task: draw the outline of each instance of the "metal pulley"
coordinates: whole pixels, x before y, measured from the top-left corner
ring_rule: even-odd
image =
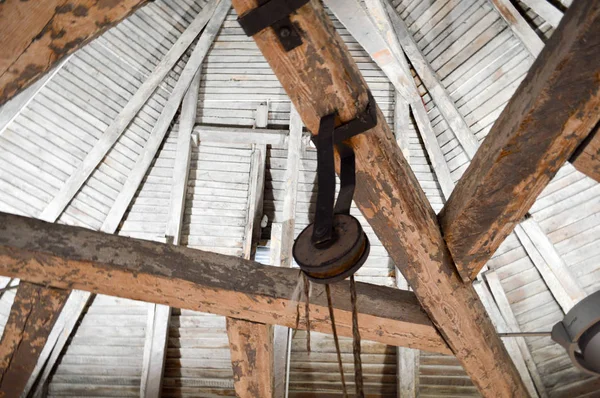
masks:
[[[588,373],[596,376],[600,375],[600,290],[585,298],[578,303],[566,314],[564,319],[553,327],[551,335],[553,340],[565,348],[575,366]]]
[[[349,214],[355,187],[355,159],[353,149],[342,141],[370,129],[377,124],[375,103],[373,98],[369,92],[369,102],[364,112],[350,122],[335,128],[335,113],[321,118],[318,135],[313,138],[316,144],[318,165],[317,174],[318,184],[317,205],[314,222],[307,226],[296,239],[293,249],[293,257],[302,270],[311,281],[325,284],[341,280],[355,273],[364,263],[369,255],[370,243],[358,220]],[[340,191],[334,207],[336,181],[335,180],[334,147],[337,147],[340,158]]]

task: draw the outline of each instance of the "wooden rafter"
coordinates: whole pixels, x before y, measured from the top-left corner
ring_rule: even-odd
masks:
[[[355,151],[357,167],[357,187],[355,202],[375,231],[393,260],[398,265],[425,309],[477,387],[484,396],[518,396],[526,394],[525,388],[472,286],[462,283],[456,272],[440,232],[436,217],[410,168],[406,163],[380,110],[377,110],[378,126],[365,133],[352,138],[350,142]],[[347,49],[334,29],[319,1],[313,0],[289,17],[301,28],[303,45],[289,52],[284,50],[272,29],[265,29],[253,37],[285,89],[309,130],[316,134],[321,116],[337,111],[340,121],[351,121],[366,105],[368,99],[366,85]],[[233,0],[233,4],[240,16],[257,6],[256,0]],[[460,328],[455,327],[460,318]]]
[[[289,327],[296,327],[297,303],[292,299],[299,275],[298,270],[280,267],[265,266],[249,260],[182,247],[106,234],[81,228],[49,223],[23,217],[0,213],[0,275],[16,277],[33,283],[60,288],[71,288],[166,305],[179,308],[224,315],[266,324],[277,324]],[[359,317],[360,332],[363,338],[391,345],[411,347],[448,354],[450,350],[420,306],[413,293],[390,288],[358,283]],[[351,310],[349,302],[349,286],[346,282],[332,286],[337,331],[344,336],[351,336]],[[311,301],[311,330],[327,333],[331,331],[324,288],[316,286]],[[300,307],[300,329],[304,329],[303,311]]]
[[[47,72],[61,60],[136,10],[145,0],[127,0],[115,2],[99,2],[88,0],[67,1],[63,0],[51,0],[39,2],[25,2],[17,0],[10,0],[0,4],[0,46],[2,53],[0,60],[0,106],[21,90],[30,85]]]
[[[508,0],[490,0],[493,5],[514,33],[522,42],[529,52],[536,58],[544,47],[544,43],[527,22],[512,3]]]
[[[566,14],[557,30],[532,66],[528,74],[498,119],[454,191],[439,217],[446,241],[463,280],[473,279],[517,223],[523,218],[538,195],[558,170],[590,132],[600,117],[600,89],[597,78],[600,71],[600,53],[596,50],[600,44],[600,5],[595,2],[575,2]]]
[[[0,341],[0,396],[7,397],[19,397],[22,393],[34,368],[57,318],[68,297],[68,292],[62,289],[50,288],[22,281],[19,285],[9,318]]]

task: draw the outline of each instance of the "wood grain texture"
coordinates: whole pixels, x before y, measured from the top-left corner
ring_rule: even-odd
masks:
[[[233,318],[227,318],[227,332],[229,339],[234,383],[237,396],[241,398],[266,398],[273,397],[273,331],[270,325],[240,320]]]
[[[25,282],[21,282],[18,288],[8,321],[0,342],[0,397],[19,397],[23,391],[37,363],[38,358],[44,347],[47,339],[57,318],[69,295],[69,291],[53,288],[49,288]]]
[[[145,0],[68,0],[28,1],[10,0],[0,4],[0,46],[2,53],[0,60],[0,105],[47,72],[59,61],[126,17],[143,4]]]
[[[485,263],[527,212],[541,191],[597,123],[600,116],[600,51],[600,3],[583,1],[574,3],[502,113],[494,125],[439,216],[444,236],[459,271],[464,280],[473,280]]]
[[[600,125],[597,125],[575,152],[570,160],[574,167],[579,171],[598,182],[600,182]]]
[[[120,297],[167,305],[173,307],[217,314],[263,323],[296,327],[297,304],[292,298],[299,276],[299,270],[267,266],[248,260],[199,250],[101,233],[82,228],[47,223],[37,220],[1,213],[0,218],[0,275],[19,275],[22,280],[59,288],[71,288]],[[414,294],[386,287],[357,283],[361,334],[366,339],[399,346],[405,346],[443,353],[451,352],[420,306]],[[337,328],[340,335],[351,336],[351,309],[349,299],[349,283],[339,283],[332,287]],[[324,287],[315,286],[311,298],[311,329],[329,334],[331,330]],[[305,329],[305,325],[300,321],[299,329]],[[299,318],[304,320],[302,307]]]
[[[349,140],[356,154],[357,176],[356,203],[411,286],[422,305],[482,394],[489,397],[503,397],[526,396],[526,390],[519,376],[472,286],[463,284],[455,269],[441,234],[435,215],[400,149],[381,112],[377,109],[378,126]],[[341,122],[351,121],[367,104],[367,87],[357,67],[324,11],[321,2],[313,0],[290,17],[302,33],[303,45],[286,53],[271,29],[266,29],[254,36],[257,45],[271,66],[310,131],[317,132],[320,118],[336,110]],[[240,16],[257,6],[256,0],[233,0],[233,5]]]

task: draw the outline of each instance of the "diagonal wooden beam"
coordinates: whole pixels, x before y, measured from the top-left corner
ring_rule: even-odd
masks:
[[[559,24],[563,16],[563,12],[558,9],[547,0],[522,0],[522,2],[530,8],[537,14],[552,26],[556,28]]]
[[[200,33],[214,12],[217,1],[203,8],[165,56],[103,133],[101,137],[74,172],[68,178],[61,189],[41,213],[39,218],[50,222],[55,222],[92,173],[102,161],[110,150],[169,72]]]
[[[442,237],[436,217],[414,175],[407,164],[380,110],[376,109],[378,123],[376,127],[349,140],[356,154],[357,178],[355,202],[375,231],[392,259],[399,267],[421,303],[483,396],[525,396],[526,390],[519,376],[472,286],[461,282]],[[367,87],[354,61],[332,25],[319,1],[313,0],[289,16],[301,33],[303,44],[292,51],[286,52],[279,42],[273,29],[265,29],[253,37],[301,116],[305,125],[314,135],[317,131],[321,117],[336,111],[340,122],[348,122],[366,107],[368,100]],[[239,15],[244,15],[258,5],[254,0],[233,0],[233,4]]]
[[[473,279],[486,262],[513,229],[517,222],[523,218],[538,195],[562,165],[571,155],[600,119],[600,86],[597,81],[600,70],[600,53],[596,50],[600,44],[600,3],[581,1],[573,4],[508,104],[496,122],[448,201],[439,217],[445,239],[461,276],[465,280]]]
[[[577,149],[571,158],[570,161],[577,170],[585,174],[599,183],[600,181],[600,125],[599,123]]]
[[[508,0],[490,0],[495,8],[506,22],[509,27],[513,32],[522,42],[528,51],[536,58],[544,47],[544,43],[512,3]]]
[[[177,246],[119,236],[7,214],[0,212],[0,275],[13,277],[50,287],[76,289],[226,316],[262,323],[296,327],[297,302],[292,299],[299,275],[298,270],[281,267],[266,266],[249,260]],[[357,283],[360,334],[366,339],[397,346],[405,346],[448,354],[450,350],[420,306],[414,294],[387,287]],[[344,336],[352,336],[349,283],[340,283],[332,286],[337,331]],[[331,332],[324,287],[314,286],[311,298],[311,330],[327,333]],[[299,329],[306,329],[301,308]]]
[[[7,397],[19,397],[22,393],[37,362],[39,355],[43,349],[52,328],[58,316],[68,297],[68,292],[60,289],[46,287],[22,281],[19,285],[11,311],[0,342],[0,396]]]
[[[182,102],[184,96],[196,73],[201,67],[202,63],[212,44],[231,6],[230,0],[217,0],[218,2],[209,22],[203,32],[178,79],[145,145],[143,152],[139,155],[133,168],[129,174],[123,188],[118,194],[101,227],[101,231],[115,230],[118,226],[145,175],[162,143],[166,133],[174,117]]]
[[[17,0],[11,0],[0,3],[0,46],[2,53],[0,60],[0,105],[34,82],[64,58],[126,17],[143,4],[145,0],[126,0],[115,2],[100,2],[89,0],[51,0],[39,2],[25,2]]]

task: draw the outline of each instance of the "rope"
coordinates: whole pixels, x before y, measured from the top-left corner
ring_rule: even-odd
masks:
[[[353,349],[354,362],[355,368],[355,385],[357,397],[364,398],[363,378],[361,356],[361,339],[358,324],[357,296],[356,291],[356,284],[353,274],[350,278],[350,290],[351,294],[352,316]]]
[[[348,395],[345,380],[342,361],[341,354],[337,332],[335,324],[333,307],[331,297],[330,286],[331,285],[327,284],[325,285],[328,303],[329,312],[332,328],[333,335],[336,349],[338,362],[343,390],[343,394],[344,398],[348,398]]]
[[[307,334],[307,338],[306,342],[307,346],[307,352],[310,353],[311,351],[311,333],[309,313],[309,305],[310,285],[310,281],[304,273],[304,282],[305,304],[306,327]]]

